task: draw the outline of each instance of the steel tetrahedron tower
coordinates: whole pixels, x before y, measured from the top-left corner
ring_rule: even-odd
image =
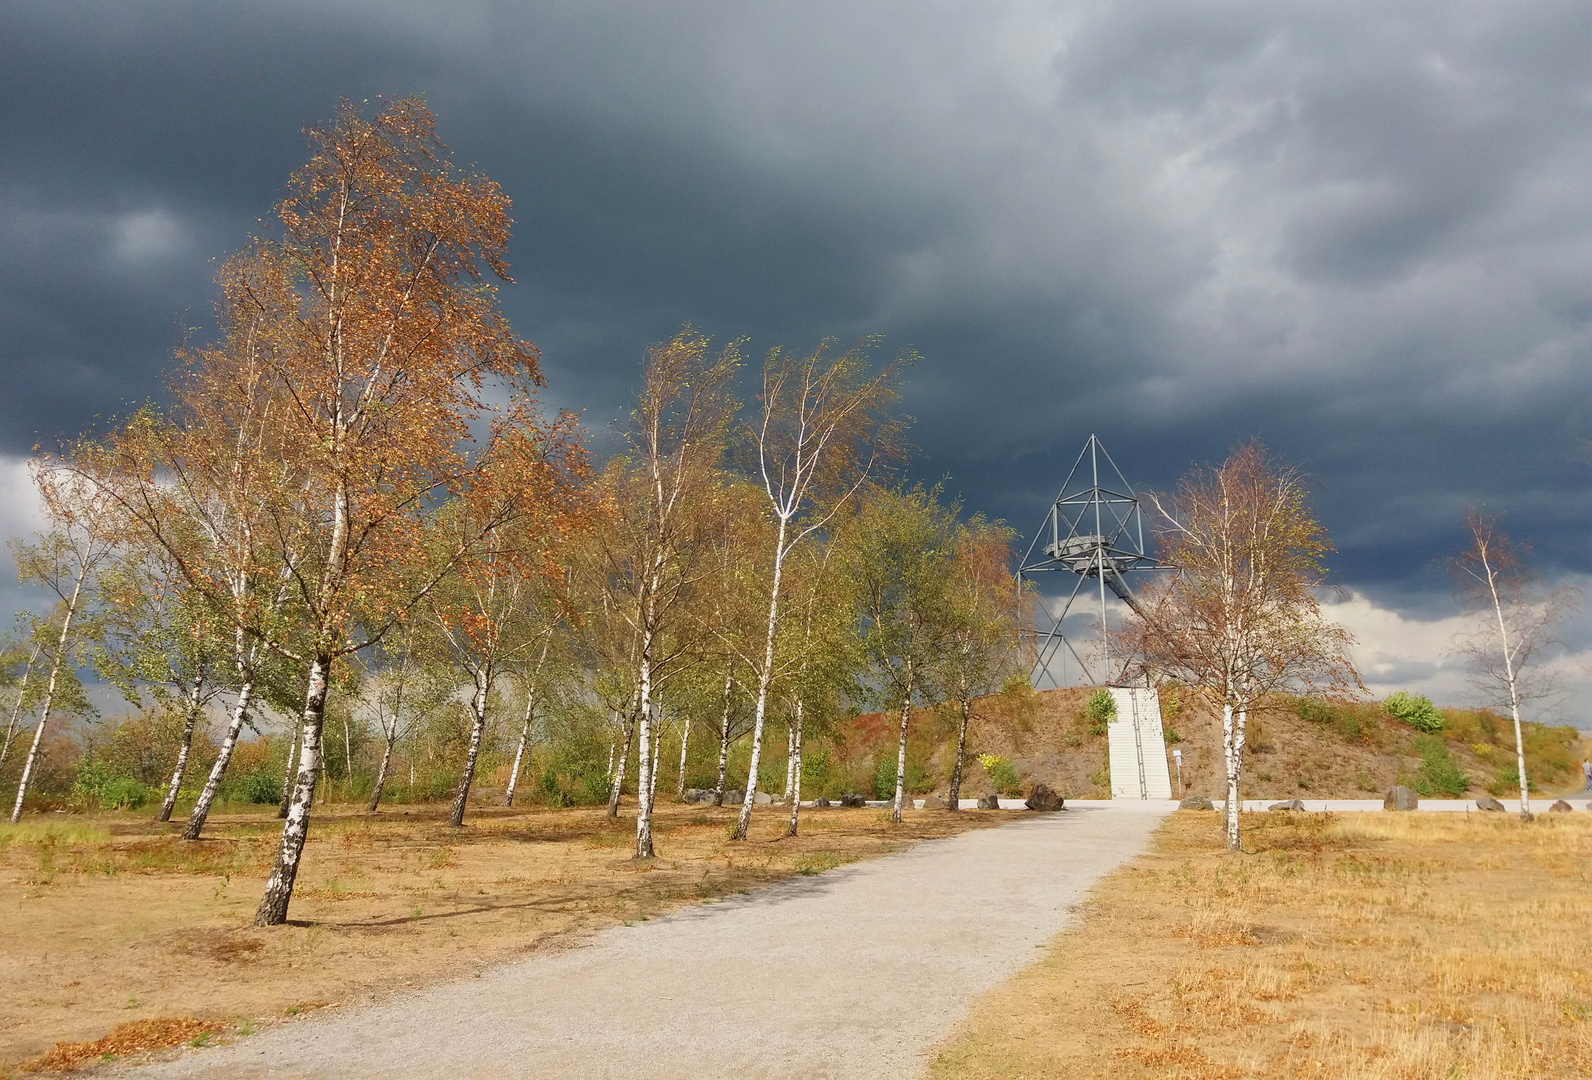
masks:
[[[1037,587],[1055,572],[1072,576],[1071,588],[1058,609],[1047,609],[1041,595],[1034,631],[1037,646],[1031,679],[1036,689],[1047,676],[1055,687],[1064,684],[1051,668],[1054,662],[1071,654],[1087,684],[1112,681],[1112,669],[1106,619],[1108,591],[1138,611],[1126,574],[1169,569],[1148,553],[1139,500],[1095,434],[1090,436],[1023,558],[1018,577],[1023,587]],[[1101,636],[1101,679],[1097,680],[1063,633],[1063,623],[1091,581],[1098,590]]]

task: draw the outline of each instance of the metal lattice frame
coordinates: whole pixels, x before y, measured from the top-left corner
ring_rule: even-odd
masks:
[[[1036,688],[1047,674],[1055,686],[1062,685],[1049,668],[1064,646],[1076,662],[1086,681],[1095,682],[1085,663],[1062,632],[1062,625],[1088,581],[1098,584],[1104,675],[1110,673],[1110,652],[1106,621],[1107,589],[1135,610],[1139,609],[1125,578],[1128,573],[1169,569],[1148,554],[1138,498],[1096,436],[1091,434],[1022,560],[1018,575],[1023,587],[1034,585],[1036,576],[1054,572],[1068,572],[1077,578],[1066,600],[1046,631],[1036,626],[1037,652],[1031,679]]]

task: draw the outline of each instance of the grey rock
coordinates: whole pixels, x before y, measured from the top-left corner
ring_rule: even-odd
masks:
[[[1215,807],[1211,799],[1203,795],[1191,794],[1184,797],[1179,804],[1179,809],[1213,811]]]
[[[770,805],[773,801],[772,797],[766,792],[759,791],[754,794],[754,804],[759,805]]]
[[[851,794],[842,794],[840,802],[842,807],[857,808],[865,807],[867,801],[863,795],[853,793]]]
[[[930,794],[924,798],[922,808],[926,810],[933,809],[946,809],[949,805],[946,800],[938,796]]]
[[[1507,808],[1498,800],[1490,796],[1484,796],[1476,800],[1476,805],[1479,810],[1493,812],[1504,812]]]
[[[685,790],[684,801],[688,803],[712,803],[714,796],[714,791],[711,789],[701,789],[689,788]]]
[[[1045,784],[1041,782],[1035,785],[1024,805],[1030,810],[1039,811],[1054,811],[1063,809],[1064,799]]]
[[[991,794],[979,798],[977,805],[978,809],[999,810],[998,796]]]
[[[814,808],[827,808],[831,806],[830,800],[826,797],[819,796],[813,803]]]
[[[1411,811],[1416,810],[1419,805],[1419,798],[1413,790],[1405,786],[1395,786],[1384,796],[1384,810]]]
[[[1561,813],[1570,812],[1574,809],[1571,804],[1563,799],[1559,799],[1552,804],[1549,808],[1549,813]]]
[[[1303,811],[1305,808],[1303,801],[1296,798],[1291,800],[1279,801],[1268,806],[1268,811]]]
[[[743,790],[727,790],[724,794],[723,801],[725,806],[739,806],[745,802],[746,792]]]

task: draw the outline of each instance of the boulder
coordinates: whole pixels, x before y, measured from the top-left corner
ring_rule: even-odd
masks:
[[[821,796],[813,801],[814,808],[827,808],[831,806],[830,800],[826,797]]]
[[[860,808],[866,806],[866,799],[862,794],[842,794],[840,801],[842,807]]]
[[[1384,810],[1411,811],[1418,809],[1419,799],[1416,793],[1410,788],[1403,786],[1395,786],[1384,796]]]
[[[1036,783],[1024,805],[1030,810],[1039,811],[1054,811],[1063,809],[1064,799],[1043,783]]]
[[[1268,811],[1303,811],[1305,808],[1303,801],[1296,798],[1291,800],[1279,801],[1268,806]]]
[[[978,809],[999,810],[998,796],[991,794],[979,798],[977,804]]]
[[[729,806],[739,806],[745,802],[746,792],[743,790],[728,790],[724,792],[723,801],[724,805]]]
[[[1184,797],[1179,804],[1179,809],[1213,811],[1215,807],[1211,799],[1203,795],[1191,794]]]
[[[946,809],[949,805],[946,800],[935,795],[930,794],[924,798],[922,808],[926,810],[933,809]]]
[[[759,791],[754,794],[754,804],[759,805],[768,805],[773,802],[773,798],[766,792]]]
[[[714,796],[714,791],[711,789],[703,789],[687,788],[684,794],[684,801],[688,803],[712,803]]]
[[[1572,805],[1564,799],[1559,799],[1552,804],[1549,808],[1549,813],[1560,813],[1571,812],[1573,809]]]
[[[1504,812],[1506,808],[1499,800],[1490,796],[1484,796],[1476,800],[1476,805],[1479,810],[1493,812]]]

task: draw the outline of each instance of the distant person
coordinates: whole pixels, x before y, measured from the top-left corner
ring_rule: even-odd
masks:
[[[1585,782],[1584,790],[1592,791],[1592,760],[1584,760],[1582,764],[1582,770]]]

